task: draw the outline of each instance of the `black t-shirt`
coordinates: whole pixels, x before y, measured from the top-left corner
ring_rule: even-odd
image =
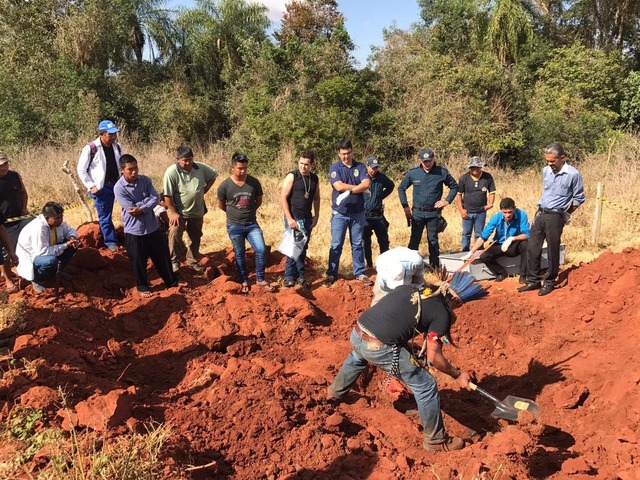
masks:
[[[307,176],[303,176],[298,169],[290,172],[294,177],[292,189],[287,200],[291,213],[294,218],[305,218],[307,219],[312,217],[312,209],[313,201],[318,185],[318,177],[314,172]]]
[[[0,177],[0,213],[6,218],[11,218],[21,216],[23,209],[23,196],[22,185],[18,174],[14,171],[9,170],[4,177]]]
[[[420,322],[415,321],[418,310],[418,305],[412,302],[411,297],[416,290],[410,286],[399,286],[386,295],[375,305],[367,310],[360,316],[358,323],[382,342],[389,345],[404,345],[418,333],[435,332],[439,336],[448,335],[450,327],[450,317],[446,299],[441,295],[421,300],[422,308]]]
[[[483,211],[487,201],[487,195],[492,192],[495,192],[496,189],[493,177],[488,172],[483,172],[477,182],[468,172],[461,176],[458,183],[459,189],[458,194],[463,194],[463,208],[470,213],[479,213]]]
[[[260,182],[254,177],[247,175],[245,182],[242,186],[236,185],[230,177],[224,180],[218,187],[218,199],[226,203],[226,208],[227,224],[232,225],[248,225],[256,222],[256,198],[263,195],[263,191]]]
[[[120,175],[118,166],[115,159],[114,149],[114,145],[107,146],[102,144],[103,151],[105,155],[106,163],[105,182],[115,184],[119,179]]]

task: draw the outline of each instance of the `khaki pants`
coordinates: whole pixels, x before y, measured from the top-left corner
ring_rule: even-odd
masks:
[[[191,266],[197,264],[200,258],[199,250],[202,234],[203,222],[203,218],[181,218],[178,226],[170,226],[168,234],[169,248],[172,263],[179,263],[185,257],[187,265]],[[186,249],[185,255],[182,240],[184,232],[187,232]]]

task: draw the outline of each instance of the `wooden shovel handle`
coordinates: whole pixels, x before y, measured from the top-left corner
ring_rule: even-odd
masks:
[[[496,243],[495,239],[494,241],[490,242],[488,246],[484,250],[480,250],[475,253],[460,267],[453,273],[455,273],[459,272],[463,270],[474,261],[485,251],[495,244]]]

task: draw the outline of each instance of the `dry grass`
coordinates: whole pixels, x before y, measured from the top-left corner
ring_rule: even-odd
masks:
[[[608,200],[640,214],[640,199],[635,188],[639,176],[637,159],[640,152],[640,137],[625,136],[617,140],[609,163],[606,154],[594,154],[578,166],[585,181],[588,200],[574,216],[572,225],[565,229],[562,240],[567,244],[566,259],[570,264],[591,260],[604,250],[619,251],[625,247],[638,245],[638,216],[627,212],[611,203],[605,203],[601,232],[597,245],[590,244],[597,181],[605,181],[605,193]],[[76,159],[84,143],[77,143],[64,150],[42,147],[29,147],[12,155],[12,167],[21,172],[30,195],[30,209],[36,213],[48,199],[75,205],[78,201],[69,180],[59,169],[66,158]],[[279,243],[283,229],[283,218],[278,199],[281,181],[287,171],[294,168],[296,159],[293,146],[282,149],[274,172],[277,176],[270,178],[258,174],[265,192],[263,206],[259,211],[258,217],[267,243],[275,249]],[[509,196],[515,199],[517,205],[532,216],[541,192],[541,169],[544,164],[541,156],[540,164],[534,168],[516,172],[487,166],[486,170],[493,174],[497,185],[497,204],[502,197]],[[124,137],[124,149],[138,157],[141,172],[151,177],[156,187],[160,187],[163,172],[173,161],[173,148],[159,143],[147,146]],[[329,218],[330,214],[330,189],[325,172],[319,172],[321,176],[321,218],[311,240],[308,254],[324,268],[327,262],[330,240]],[[206,216],[202,252],[206,253],[229,247],[230,243],[226,234],[224,213],[215,208],[215,190],[206,195],[210,213]],[[232,147],[224,142],[195,149],[196,159],[212,166],[220,173],[220,181],[228,176]],[[386,215],[390,223],[390,238],[392,246],[408,244],[409,233],[396,193],[386,200]],[[455,206],[448,206],[444,213],[450,227],[441,235],[441,251],[446,252],[458,251],[460,246],[461,222]],[[76,207],[66,210],[66,220],[74,226],[85,222],[83,208]],[[456,179],[465,171],[465,158],[452,158],[446,164]],[[347,243],[343,253],[341,273],[348,275],[351,271],[350,250]],[[425,241],[421,248],[423,255],[427,253]],[[119,223],[119,210],[116,206],[116,223]]]

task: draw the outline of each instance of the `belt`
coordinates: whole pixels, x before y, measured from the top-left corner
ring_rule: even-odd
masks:
[[[383,215],[383,211],[381,210],[372,210],[367,212],[366,213],[366,217],[380,217]]]
[[[556,209],[538,208],[539,212],[546,214],[561,214],[565,213],[565,211],[560,209]]]
[[[365,333],[359,323],[356,323],[356,326],[354,327],[356,332],[365,342],[374,344],[381,347],[385,345],[385,344],[376,338],[375,336]]]
[[[433,212],[438,210],[432,207],[429,207],[413,206],[413,210],[422,211]]]

